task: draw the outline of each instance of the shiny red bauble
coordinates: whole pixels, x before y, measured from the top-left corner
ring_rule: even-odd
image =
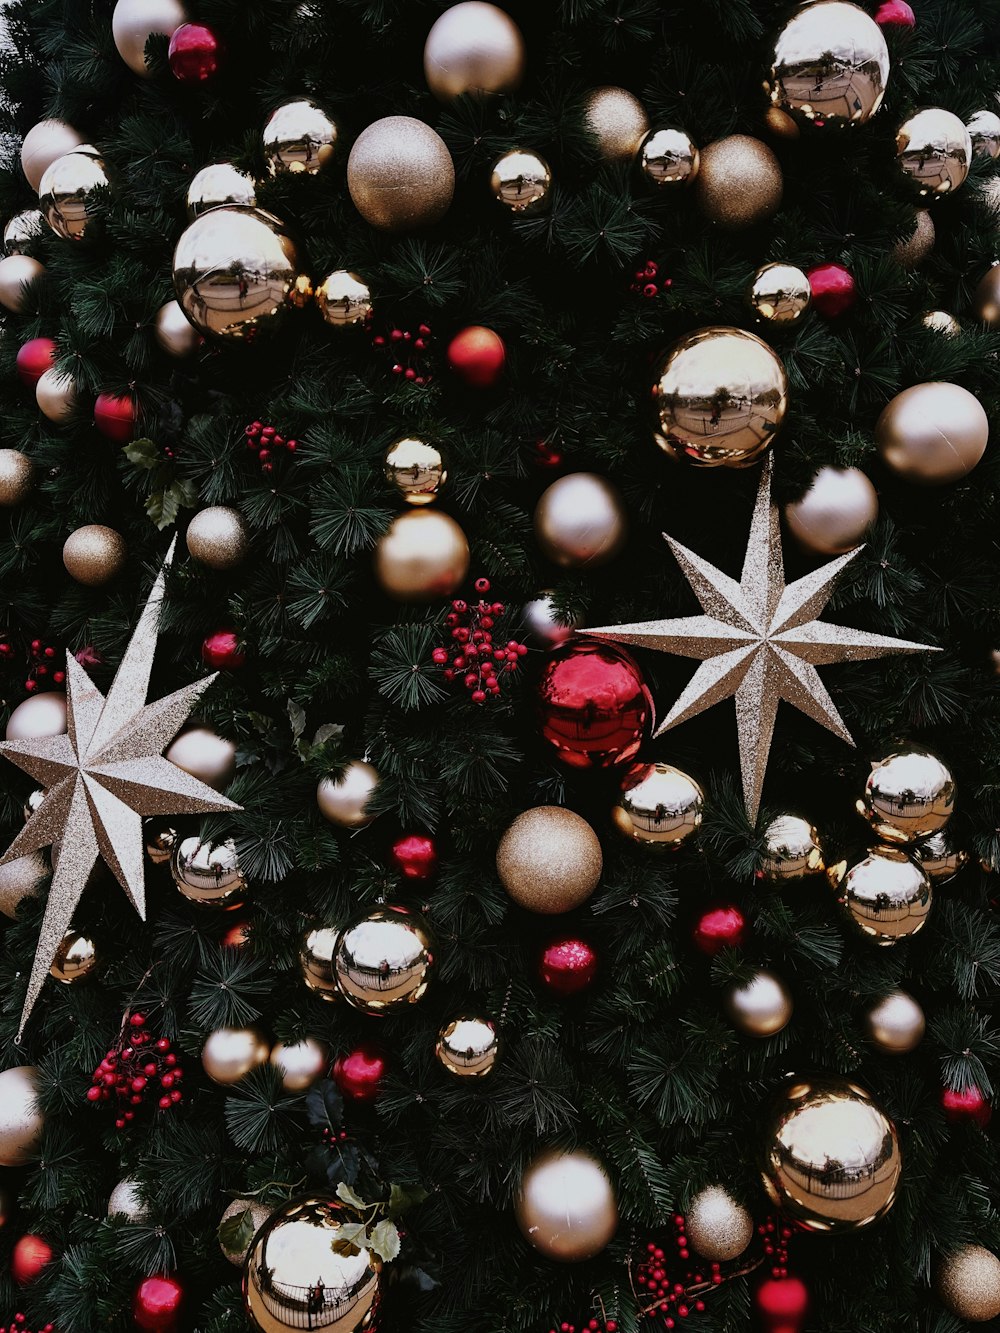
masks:
[[[233,922],[222,935],[220,942],[223,947],[232,948],[242,948],[249,942],[250,934],[249,922],[243,917]]]
[[[20,1237],[14,1246],[10,1262],[10,1272],[16,1284],[24,1285],[33,1281],[53,1258],[53,1248],[43,1237],[33,1234],[27,1234]]]
[[[392,844],[391,853],[393,862],[399,872],[404,878],[421,881],[431,878],[437,869],[438,855],[434,840],[427,835],[411,834],[400,837]]]
[[[222,629],[207,636],[203,642],[201,652],[204,663],[214,670],[233,670],[243,666],[246,659],[245,654],[240,647],[240,641],[234,630]]]
[[[832,319],[844,314],[856,304],[857,296],[855,280],[849,270],[840,264],[826,263],[809,269],[806,275],[810,285],[813,307],[825,318]]]
[[[381,1051],[374,1047],[365,1045],[345,1054],[338,1055],[333,1065],[332,1072],[333,1080],[344,1096],[356,1102],[371,1102],[377,1097],[380,1084],[387,1071],[387,1061]]]
[[[490,388],[498,383],[503,373],[506,359],[505,343],[496,332],[483,326],[469,326],[454,336],[447,349],[447,360],[452,371],[468,385],[475,388]]]
[[[947,1088],[942,1090],[941,1105],[947,1120],[954,1124],[973,1124],[982,1129],[989,1123],[992,1115],[992,1107],[982,1091],[975,1085],[971,1085],[962,1092]]]
[[[797,1277],[790,1276],[782,1278],[771,1278],[764,1281],[757,1289],[754,1299],[761,1326],[765,1333],[802,1333],[809,1304],[809,1294],[805,1283]]]
[[[695,946],[703,953],[712,957],[726,947],[739,947],[743,942],[746,926],[745,917],[738,907],[732,904],[722,904],[708,909],[696,921],[692,936]]]
[[[94,408],[94,421],[99,431],[107,438],[120,443],[129,443],[133,438],[136,415],[134,400],[129,396],[119,396],[103,392],[97,397]]]
[[[38,337],[28,341],[21,346],[17,354],[16,361],[17,373],[27,388],[33,389],[41,376],[55,365],[57,348],[55,342],[50,338]]]
[[[915,15],[913,10],[906,0],[887,0],[881,4],[876,11],[874,17],[876,23],[884,27],[897,27],[911,30],[915,25]]]
[[[136,1327],[148,1333],[173,1333],[177,1326],[184,1295],[183,1288],[177,1280],[169,1276],[154,1276],[143,1279],[137,1287],[133,1302],[133,1319]]]
[[[178,80],[187,83],[200,83],[211,79],[217,74],[224,57],[224,47],[220,38],[207,25],[191,22],[180,25],[169,40],[168,61],[171,71]]]
[[[625,651],[590,638],[570,641],[549,655],[538,685],[538,711],[543,736],[563,763],[576,768],[606,768],[626,762],[636,757],[652,712],[652,700],[637,664]]]
[[[598,968],[598,955],[592,946],[584,939],[574,936],[558,936],[550,941],[542,950],[538,964],[539,979],[546,988],[558,996],[567,997],[577,994],[588,988],[595,978]]]

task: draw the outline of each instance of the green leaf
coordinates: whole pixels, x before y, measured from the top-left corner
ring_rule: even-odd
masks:
[[[337,1239],[331,1243],[335,1253],[347,1256],[355,1255],[363,1248],[367,1247],[366,1227],[365,1223],[342,1223],[337,1232]]]
[[[218,1238],[224,1249],[236,1254],[241,1254],[249,1247],[255,1231],[251,1209],[247,1208],[232,1215],[220,1224],[217,1231]]]
[[[392,1184],[387,1209],[389,1218],[397,1218],[408,1209],[417,1205],[427,1198],[428,1192],[425,1188],[417,1184],[408,1184],[404,1185]]]
[[[148,438],[143,438],[131,442],[124,447],[123,451],[127,459],[135,465],[146,470],[152,470],[162,461],[156,444]]]
[[[288,700],[287,709],[293,737],[296,741],[303,735],[306,722],[306,716],[305,711],[298,703],[291,699]]]
[[[390,1262],[397,1257],[400,1251],[400,1240],[398,1231],[394,1223],[388,1219],[384,1219],[375,1226],[369,1237],[369,1248],[385,1262]]]
[[[369,1206],[346,1182],[342,1181],[337,1184],[336,1194],[342,1201],[362,1212],[366,1211]]]

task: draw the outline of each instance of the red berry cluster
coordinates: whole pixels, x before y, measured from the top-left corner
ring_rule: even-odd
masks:
[[[24,689],[29,694],[39,693],[44,687],[61,686],[65,681],[65,670],[58,664],[62,656],[56,647],[36,638],[31,641],[25,658],[27,665],[27,675],[24,682]],[[18,648],[8,635],[0,635],[0,667],[14,668],[19,656]]]
[[[422,322],[415,330],[393,326],[388,335],[378,334],[373,337],[371,346],[392,356],[391,372],[419,386],[429,384],[432,378],[429,368],[429,351],[433,340],[430,326]]]
[[[113,1095],[117,1100],[116,1128],[123,1129],[135,1119],[135,1110],[151,1096],[156,1094],[159,1110],[167,1111],[181,1101],[182,1095],[179,1085],[184,1077],[182,1067],[167,1038],[154,1039],[146,1029],[146,1015],[136,1012],[129,1016],[116,1043],[94,1072],[92,1083],[85,1096],[92,1103],[110,1101]]]
[[[324,1127],[321,1136],[323,1144],[327,1146],[331,1146],[346,1141],[349,1137],[348,1133],[345,1129],[335,1130],[330,1127]]]
[[[636,1270],[635,1285],[652,1303],[646,1306],[644,1313],[662,1323],[664,1329],[674,1329],[676,1321],[704,1311],[705,1305],[700,1293],[722,1283],[721,1265],[716,1260],[706,1265],[695,1260],[693,1267],[683,1216],[675,1213],[673,1221],[675,1231],[673,1244],[683,1268],[674,1278],[668,1272],[666,1250],[654,1241],[647,1242],[644,1257]]]
[[[633,272],[633,280],[630,284],[629,290],[648,299],[654,298],[661,292],[669,290],[672,285],[672,278],[661,276],[659,264],[654,260],[647,260]]]
[[[771,1218],[757,1226],[757,1230],[762,1242],[765,1259],[771,1263],[771,1277],[778,1279],[788,1278],[788,1243],[792,1234],[792,1229],[775,1218]]]
[[[492,632],[497,618],[505,613],[506,608],[501,602],[489,603],[480,597],[479,602],[471,605],[462,599],[455,599],[445,621],[454,643],[452,648],[438,647],[433,650],[432,659],[438,665],[443,666],[445,679],[451,682],[460,678],[474,703],[483,704],[489,697],[501,694],[501,676],[517,669],[518,662],[528,651],[526,645],[511,640],[503,647],[494,647]],[[474,584],[475,591],[481,595],[490,592],[490,581],[480,577]]]
[[[298,447],[296,439],[290,439],[279,433],[274,426],[255,420],[246,427],[244,432],[248,448],[257,453],[262,473],[268,475],[274,471],[273,451],[282,450],[288,455],[293,455]]]
[[[617,1333],[618,1324],[613,1318],[602,1323],[599,1319],[592,1317],[586,1324],[581,1326],[580,1333]],[[568,1321],[562,1321],[557,1327],[553,1326],[549,1333],[577,1333],[576,1325]]]
[[[34,1333],[27,1326],[27,1317],[22,1313],[18,1312],[13,1317],[12,1322],[8,1325],[0,1326],[0,1333]],[[49,1321],[35,1332],[38,1333],[56,1333],[55,1326]]]

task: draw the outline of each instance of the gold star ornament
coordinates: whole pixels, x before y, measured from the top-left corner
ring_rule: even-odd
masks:
[[[762,469],[741,577],[736,581],[667,535],[663,534],[704,611],[704,615],[588,629],[584,632],[614,641],[702,660],[701,665],[658,727],[657,736],[731,696],[735,698],[744,799],[750,819],[756,821],[779,701],[785,700],[853,746],[854,742],[815,667],[822,665],[881,657],[892,654],[940,651],[929,646],[816,620],[829,599],[840,571],[864,549],[860,546],[785,586],[778,511],[771,499],[772,460],[769,454]]]
[[[67,735],[0,742],[0,752],[42,784],[46,795],[0,861],[1,865],[52,844],[54,870],[21,1019],[19,1039],[96,861],[103,858],[143,920],[145,909],[143,817],[164,814],[187,814],[241,808],[161,756],[215,676],[209,676],[152,703],[145,703],[157,638],[166,570],[175,549],[172,544],[106,697],[96,687],[72,654],[67,653]]]

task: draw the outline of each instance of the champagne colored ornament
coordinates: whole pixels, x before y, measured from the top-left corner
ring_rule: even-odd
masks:
[[[16,363],[18,375],[24,385],[33,391],[38,380],[44,372],[54,367],[57,351],[56,343],[50,338],[41,337],[29,340],[22,345],[17,354]]]
[[[189,222],[216,208],[234,206],[256,208],[256,184],[250,175],[229,162],[220,162],[207,165],[199,170],[191,180],[186,197],[186,209]]]
[[[196,352],[202,341],[201,336],[198,331],[189,321],[177,301],[168,301],[158,309],[154,321],[154,337],[160,348],[168,355],[177,359],[187,358]]]
[[[759,877],[775,883],[794,881],[823,872],[825,868],[822,849],[817,831],[808,820],[793,814],[783,814],[772,820],[765,830]]]
[[[22,503],[30,493],[32,487],[33,467],[29,458],[15,449],[3,448],[0,452],[0,507],[11,507]]]
[[[966,127],[969,132],[974,154],[996,159],[1000,153],[1000,115],[990,110],[976,111],[967,123]]]
[[[702,1258],[721,1263],[731,1261],[744,1252],[754,1236],[754,1221],[749,1211],[736,1201],[722,1185],[712,1185],[700,1190],[691,1201],[684,1213],[684,1230],[691,1248]]]
[[[870,1040],[884,1052],[890,1054],[899,1054],[911,1052],[921,1041],[925,1032],[926,1022],[922,1008],[914,998],[902,989],[895,989],[871,1007],[865,1015],[865,1028]]]
[[[985,1247],[977,1244],[967,1244],[939,1260],[935,1267],[934,1284],[938,1297],[951,1313],[969,1322],[986,1322],[1000,1316],[1000,1259]]]
[[[419,915],[404,907],[387,905],[366,911],[345,928],[338,941],[334,959],[334,968],[341,993],[352,1006],[368,1014],[379,1015],[416,1003],[425,995],[434,970],[435,950],[429,928]]]
[[[350,152],[347,168],[348,189],[355,206],[367,222],[378,229],[393,232],[410,230],[438,222],[448,210],[454,193],[455,171],[451,156],[443,140],[430,126],[410,116],[390,116],[374,122],[359,135]]]
[[[152,77],[152,71],[145,61],[145,47],[150,36],[154,34],[172,37],[177,28],[189,20],[180,0],[117,0],[112,19],[112,36],[120,56],[134,73],[142,77]]]
[[[228,786],[236,771],[236,745],[231,740],[220,736],[207,726],[199,725],[190,725],[183,730],[166,750],[165,757],[174,765],[214,790],[219,791]]]
[[[39,1074],[35,1066],[15,1066],[0,1072],[0,1166],[13,1167],[25,1165],[38,1153],[45,1118],[38,1104]]]
[[[496,851],[497,872],[507,893],[516,903],[530,911],[542,914],[559,914],[573,909],[589,899],[598,885],[603,866],[600,842],[590,825],[576,813],[562,807],[547,805],[527,810],[518,815],[503,834]]]
[[[439,101],[449,102],[463,95],[479,97],[511,92],[521,84],[525,68],[525,44],[519,28],[503,10],[482,0],[463,0],[444,11],[432,26],[425,43],[423,58],[424,73],[430,91]]]
[[[758,1038],[767,1038],[780,1032],[792,1018],[793,1006],[791,994],[782,979],[769,970],[759,968],[748,982],[732,984],[725,997],[725,1008],[735,1027],[746,1035]]]
[[[77,529],[65,540],[62,556],[65,569],[76,582],[89,587],[101,586],[117,576],[123,568],[127,554],[127,549],[124,539],[112,528],[97,524],[90,524]]]
[[[363,760],[351,760],[339,778],[326,777],[321,780],[317,788],[316,798],[320,811],[328,821],[344,828],[357,829],[367,826],[377,816],[366,809],[377,788],[380,777],[373,765]]]
[[[66,424],[74,415],[78,402],[78,394],[75,380],[69,375],[55,367],[44,372],[37,381],[35,388],[36,401],[42,414],[56,425]],[[8,261],[0,261],[0,267]]]
[[[896,159],[904,179],[916,195],[930,199],[956,191],[964,182],[972,161],[972,143],[969,132],[957,115],[938,107],[919,109],[900,125],[896,134]]]
[[[202,1063],[206,1073],[216,1083],[227,1086],[237,1083],[252,1070],[266,1063],[270,1053],[270,1045],[260,1031],[253,1027],[221,1027],[210,1033],[202,1049]]]
[[[548,1149],[538,1154],[524,1171],[515,1208],[518,1225],[526,1240],[546,1257],[562,1262],[579,1262],[593,1257],[604,1249],[616,1232],[619,1220],[615,1191],[605,1166],[594,1156],[583,1149],[570,1150]]]
[[[917,268],[929,255],[933,249],[936,235],[935,228],[930,212],[926,209],[920,209],[915,212],[914,229],[908,240],[897,242],[891,252],[893,258],[904,268],[910,270]]]
[[[948,312],[940,310],[931,310],[922,315],[920,321],[922,327],[928,331],[941,334],[947,337],[955,337],[961,334],[961,324]]]
[[[879,846],[843,873],[839,885],[839,900],[861,931],[879,946],[890,947],[922,930],[930,911],[933,899],[931,882],[917,864],[898,848]],[[834,879],[840,876],[842,867],[838,866],[831,873]]]
[[[542,156],[532,151],[521,149],[512,149],[499,158],[493,166],[490,182],[490,188],[498,202],[504,205],[515,215],[533,215],[545,211],[549,206],[552,181],[551,168]]]
[[[217,1232],[221,1251],[227,1261],[237,1267],[242,1267],[247,1257],[256,1234],[273,1213],[274,1209],[258,1200],[250,1198],[238,1198],[231,1201],[223,1212]]]
[[[124,1217],[133,1224],[145,1224],[151,1219],[151,1210],[140,1192],[138,1183],[135,1179],[127,1177],[118,1182],[109,1195],[106,1214],[110,1217]]]
[[[264,153],[269,173],[273,177],[286,173],[314,175],[333,160],[338,133],[337,125],[322,108],[307,98],[288,102],[278,107],[269,118],[262,135]]]
[[[650,130],[642,142],[638,159],[641,170],[648,181],[656,187],[690,184],[696,177],[700,164],[699,150],[685,131],[673,127]]]
[[[768,133],[773,139],[783,141],[796,141],[802,136],[798,123],[789,115],[778,107],[772,105],[767,107],[764,117],[764,124]]]
[[[70,125],[57,119],[46,119],[36,124],[26,135],[21,146],[21,164],[26,178],[34,191],[38,192],[44,172],[55,161],[84,143],[83,137]]]
[[[465,384],[477,389],[488,389],[496,386],[502,377],[506,361],[506,348],[502,338],[492,329],[479,325],[471,325],[459,331],[449,342],[446,354],[449,367]]]
[[[194,559],[214,570],[228,570],[234,568],[242,562],[247,554],[248,542],[244,523],[238,511],[228,506],[211,506],[198,511],[191,519],[187,529],[186,540],[188,551]]]
[[[447,1072],[457,1078],[482,1078],[490,1074],[495,1066],[499,1050],[499,1039],[495,1025],[490,1019],[477,1016],[461,1016],[446,1022],[439,1031],[434,1051],[439,1062]]]
[[[577,617],[565,621],[556,615],[553,592],[544,591],[535,598],[525,604],[522,611],[522,624],[537,647],[548,649],[559,647],[569,639],[583,622]]]
[[[802,7],[788,20],[775,41],[765,88],[773,104],[804,125],[835,128],[864,123],[876,113],[884,99],[890,68],[888,48],[882,30],[862,8],[842,0],[819,0]]]
[[[22,314],[31,310],[34,305],[34,297],[29,286],[38,281],[46,271],[43,265],[37,260],[28,255],[8,255],[0,261],[0,306],[12,313]]]
[[[608,644],[591,640],[572,640],[551,654],[544,668],[538,686],[538,710],[543,735],[561,761],[571,768],[608,768],[635,759],[652,713],[652,702],[640,670],[628,654]]]
[[[777,326],[784,326],[795,322],[808,310],[811,300],[811,288],[809,280],[804,272],[793,265],[782,262],[773,262],[763,266],[756,271],[747,293],[749,304],[759,318]]]
[[[314,299],[324,320],[335,328],[344,328],[362,325],[371,318],[373,310],[371,292],[366,282],[355,273],[341,269],[330,273],[315,289]]]
[[[436,510],[412,509],[397,515],[376,544],[374,562],[376,578],[383,591],[396,600],[410,602],[432,601],[452,594],[460,587],[468,571],[470,555],[467,538],[458,523],[448,515]]]
[[[601,86],[589,93],[584,101],[583,122],[595,142],[598,155],[606,161],[625,161],[634,157],[649,128],[648,118],[644,107],[634,95],[622,88],[613,86]]]
[[[6,255],[19,255],[27,253],[29,248],[40,238],[44,230],[44,220],[40,209],[34,208],[21,211],[13,216],[3,228],[3,247]]]
[[[738,133],[716,141],[702,149],[699,173],[695,181],[696,200],[704,216],[726,230],[742,230],[767,220],[777,212],[783,196],[783,178],[780,165],[772,150],[760,140]]]
[[[0,912],[12,919],[16,918],[18,906],[26,898],[40,896],[42,885],[50,872],[46,859],[41,853],[36,851],[0,865]]]
[[[865,817],[882,840],[895,844],[908,844],[942,830],[954,811],[955,783],[950,770],[938,757],[919,746],[908,744],[872,764],[862,800],[857,803],[858,813]]]
[[[440,450],[433,444],[419,437],[410,435],[396,440],[386,452],[384,463],[384,474],[386,480],[408,504],[419,507],[431,503],[436,497],[448,476]]]
[[[1000,264],[994,264],[986,272],[977,284],[973,296],[973,311],[974,317],[991,327],[996,327],[1000,322]],[[7,261],[3,261],[0,265],[1,269]]]
[[[877,492],[867,476],[857,468],[841,468],[825,465],[816,473],[804,495],[798,500],[786,505],[784,513],[789,530],[803,548],[814,553],[828,555],[843,554],[860,544],[879,515]]]
[[[283,1087],[286,1091],[295,1092],[304,1091],[323,1075],[329,1063],[329,1054],[325,1044],[312,1037],[307,1037],[297,1042],[291,1043],[277,1042],[270,1052],[269,1063],[279,1070]]]
[[[93,939],[72,928],[65,933],[50,967],[50,975],[59,982],[68,985],[84,980],[95,972],[99,965],[99,956]]]
[[[628,535],[628,520],[621,494],[611,482],[593,473],[577,472],[561,477],[547,488],[538,501],[534,515],[535,536],[543,555],[553,563],[565,568],[595,567],[608,562],[619,553]]]
[[[912,845],[909,850],[911,855],[931,881],[935,884],[941,885],[951,880],[969,862],[969,855],[967,851],[955,847],[949,829],[943,829]]]
[[[596,976],[599,965],[598,955],[589,941],[573,935],[559,935],[549,941],[540,952],[537,969],[539,982],[549,991],[561,998],[568,998],[587,990]]]
[[[332,1333],[375,1333],[381,1299],[381,1260],[352,1236],[348,1246],[340,1229],[357,1219],[336,1199],[323,1195],[299,1198],[275,1210],[254,1237],[244,1268],[243,1291],[245,1310],[260,1333],[289,1333],[311,1327]]]
[[[911,386],[895,396],[884,408],[875,425],[875,440],[884,461],[892,470],[910,481],[926,485],[940,485],[956,481],[967,475],[979,462],[985,451],[989,435],[989,421],[983,406],[968,390],[951,383],[931,382]]]
[[[338,1055],[331,1072],[332,1079],[343,1095],[356,1103],[373,1103],[377,1097],[388,1069],[386,1058],[378,1048],[368,1044],[364,1044],[350,1051]]]
[[[46,169],[39,187],[39,206],[46,221],[55,233],[66,240],[80,241],[91,236],[95,218],[94,214],[98,192],[108,188],[109,182],[102,159],[94,148],[85,145],[57,159]]]
[[[340,932],[337,927],[325,926],[308,930],[303,937],[299,952],[299,965],[306,986],[326,1002],[335,1002],[339,997],[339,990],[336,983],[333,961]]]
[[[193,904],[210,908],[229,910],[243,906],[245,897],[246,881],[239,864],[235,843],[231,838],[216,842],[202,841],[197,835],[177,840],[173,847],[170,860],[171,874],[181,895]]]
[[[654,440],[671,457],[688,460],[697,466],[742,468],[757,462],[781,427],[786,412],[788,384],[783,364],[771,347],[752,333],[734,327],[710,326],[687,334],[674,343],[656,369],[653,390],[659,424]]]
[[[612,819],[617,829],[627,837],[648,847],[676,849],[701,826],[704,807],[704,794],[699,784],[683,771],[667,763],[634,763],[626,772],[621,781],[621,794],[612,812]]]
[[[6,741],[22,741],[55,737],[67,733],[67,708],[66,695],[60,691],[49,691],[26,699],[13,710],[7,724],[5,735]]]

